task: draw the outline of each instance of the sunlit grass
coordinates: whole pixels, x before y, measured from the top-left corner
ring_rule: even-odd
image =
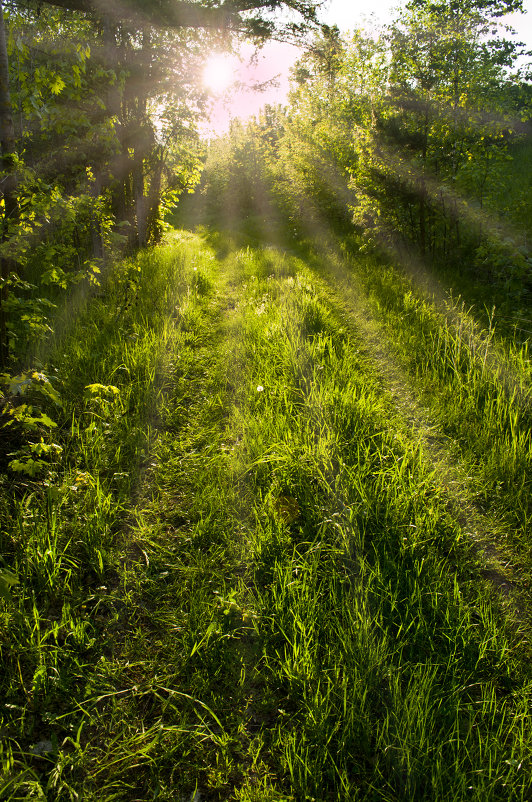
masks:
[[[198,236],[181,234],[174,243],[143,257],[134,300],[119,313],[120,299],[135,264],[121,266],[109,281],[107,300],[95,299],[56,355],[55,364],[73,401],[64,433],[65,461],[45,489],[36,486],[3,511],[3,551],[22,581],[2,615],[7,671],[3,678],[4,799],[19,799],[31,793],[53,799],[192,799],[289,800],[310,799],[526,799],[530,791],[529,648],[516,620],[482,579],[468,539],[450,511],[444,487],[387,391],[352,322],[347,322],[322,278],[295,256],[282,255],[276,248],[239,248],[220,236],[215,242],[223,260]],[[82,388],[92,382],[119,388],[117,401],[88,402]]]
[[[342,238],[310,195],[300,191],[297,197],[297,210],[289,206],[293,201],[285,199],[287,206],[297,218],[307,250],[302,252],[330,282],[333,294],[339,300],[350,295],[357,299],[358,315],[374,317],[376,329],[383,326],[379,351],[385,352],[388,364],[398,359],[397,378],[401,383],[405,367],[414,380],[413,391],[420,396],[419,401],[433,411],[443,431],[454,443],[455,459],[462,457],[465,473],[472,476],[472,486],[484,509],[504,514],[500,532],[516,551],[514,558],[528,562],[530,551],[530,472],[532,460],[532,442],[530,432],[532,393],[532,374],[528,344],[498,335],[498,312],[492,309],[486,328],[479,322],[486,316],[444,288],[435,268],[430,268],[416,253],[390,248],[386,258],[378,258],[360,250],[360,237]],[[270,223],[264,227],[265,235],[276,229],[278,240],[283,240],[283,229],[276,208],[272,203]],[[335,181],[326,184],[332,195],[339,193]],[[258,185],[255,192],[267,196],[267,187]]]

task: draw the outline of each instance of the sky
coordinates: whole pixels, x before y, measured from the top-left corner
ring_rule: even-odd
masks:
[[[245,119],[256,116],[265,104],[285,103],[289,87],[289,70],[301,53],[299,49],[286,43],[270,42],[262,50],[256,59],[250,64],[249,60],[253,54],[252,46],[244,46],[241,50],[241,62],[236,56],[231,59],[226,57],[215,59],[206,65],[206,82],[219,86],[224,83],[223,76],[224,70],[240,87],[230,92],[221,91],[214,92],[209,123],[204,127],[204,136],[218,136],[228,129],[231,118],[238,117]],[[330,0],[327,8],[321,15],[321,21],[330,25],[336,24],[344,32],[361,25],[374,27],[389,22],[395,16],[394,11],[401,4],[396,0],[372,0],[370,5],[359,0]],[[524,0],[525,14],[508,15],[504,21],[517,30],[517,41],[523,41],[532,51],[532,0]],[[253,85],[268,84],[262,91],[253,90]],[[372,13],[368,16],[368,5]]]

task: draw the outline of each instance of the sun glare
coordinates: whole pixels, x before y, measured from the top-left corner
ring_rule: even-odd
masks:
[[[233,64],[233,57],[221,54],[217,54],[209,57],[203,70],[202,77],[203,83],[206,88],[216,93],[222,93],[233,83],[235,75],[235,70]]]

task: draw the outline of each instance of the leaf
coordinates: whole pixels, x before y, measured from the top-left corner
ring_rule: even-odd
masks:
[[[24,373],[14,377],[9,377],[9,391],[14,395],[20,394],[21,395],[25,393],[29,386],[31,386],[32,381],[29,374]]]
[[[50,85],[50,89],[52,94],[56,95],[60,94],[63,89],[65,88],[66,84],[64,80],[59,76],[57,74]]]
[[[46,375],[35,371],[31,376],[32,380],[37,383],[35,388],[45,395],[59,407],[63,406],[61,398],[59,394],[55,389]]]
[[[59,268],[51,268],[42,273],[40,278],[41,284],[46,285],[56,285],[62,288],[62,289],[66,289],[67,285],[67,278],[65,272]]]
[[[9,462],[9,468],[16,473],[21,473],[25,474],[31,478],[33,478],[39,474],[47,465],[43,460],[35,460],[31,458],[27,458],[24,460],[14,459]]]
[[[58,455],[63,452],[63,448],[59,445],[55,443],[48,444],[44,442],[42,436],[39,443],[34,443],[29,446],[32,453],[38,457]]]
[[[15,407],[9,406],[3,409],[4,413],[9,415],[21,425],[30,430],[35,431],[41,425],[50,428],[56,428],[57,424],[47,415],[26,404]]]
[[[38,417],[33,417],[32,422],[43,425],[49,428],[56,428],[58,424],[49,417],[49,416],[42,412]]]
[[[10,588],[20,583],[16,574],[7,569],[3,568],[0,571],[0,597],[7,601],[13,601],[10,592]]]
[[[93,383],[85,386],[86,395],[97,397],[108,396],[114,397],[118,396],[120,391],[116,386],[110,385],[105,385],[98,383]]]

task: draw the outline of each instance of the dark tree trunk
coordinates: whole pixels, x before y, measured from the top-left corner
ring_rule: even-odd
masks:
[[[422,173],[419,182],[419,229],[421,253],[425,258],[427,247],[427,206],[426,202],[427,194],[425,178],[425,174],[427,166],[428,138],[429,122],[429,109],[428,102],[425,100],[425,108],[423,130],[422,157]]]
[[[1,241],[5,243],[9,236],[9,225],[18,218],[17,181],[15,170],[16,143],[9,86],[9,67],[4,20],[4,13],[2,0],[0,0],[0,133],[1,163],[3,175],[1,183],[1,189],[4,203],[1,236]],[[0,365],[5,367],[9,358],[9,347],[7,334],[6,315],[5,309],[8,296],[8,279],[14,269],[14,265],[11,259],[4,257],[0,259],[0,269],[2,284],[0,291]]]
[[[164,150],[162,146],[159,146],[155,155],[156,161],[150,179],[150,190],[147,205],[147,239],[154,242],[159,241],[161,234],[161,229],[159,221],[161,198],[161,188],[164,163]]]
[[[126,192],[124,182],[126,172],[123,166],[129,162],[127,147],[124,142],[123,107],[123,95],[118,78],[118,74],[123,64],[123,47],[118,45],[119,26],[108,17],[102,17],[103,49],[103,57],[105,68],[109,70],[114,70],[116,75],[115,82],[109,86],[107,92],[106,105],[108,113],[115,121],[114,126],[117,139],[120,146],[121,155],[116,158],[110,169],[111,178],[109,182],[111,188],[111,203],[113,215],[118,222],[126,219]]]

